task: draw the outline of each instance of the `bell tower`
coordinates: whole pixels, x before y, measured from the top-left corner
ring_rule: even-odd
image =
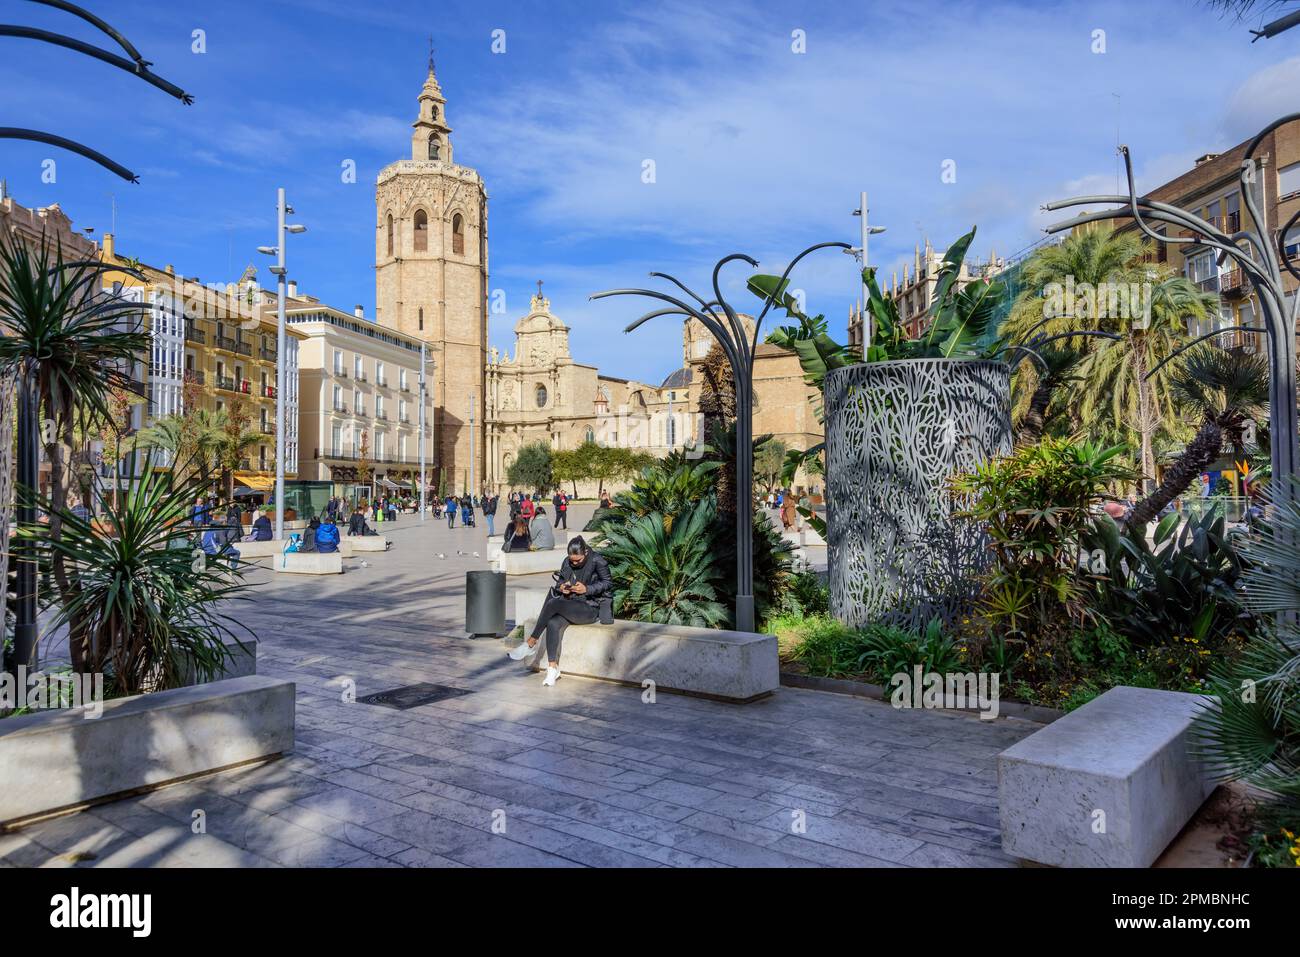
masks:
[[[459,494],[484,482],[484,395],[486,362],[488,269],[487,224],[488,196],[478,171],[455,163],[445,102],[431,53],[426,78],[418,96],[418,113],[413,125],[410,159],[397,160],[379,172],[376,187],[376,322],[427,342],[434,367],[429,386],[435,407],[428,446],[439,475]]]

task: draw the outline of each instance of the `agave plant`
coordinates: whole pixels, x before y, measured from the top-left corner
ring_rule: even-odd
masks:
[[[117,502],[108,502],[100,518],[92,521],[67,510],[56,512],[48,499],[39,504],[61,519],[62,531],[57,537],[44,525],[19,528],[18,535],[35,541],[43,566],[62,563],[69,583],[59,602],[52,602],[54,627],[66,626],[71,634],[83,635],[89,652],[84,667],[91,671],[109,670],[119,693],[133,694],[173,687],[190,675],[209,681],[232,653],[225,642],[244,627],[219,608],[227,600],[241,598],[245,586],[238,568],[212,561],[191,541],[188,526],[190,503],[207,488],[202,483],[176,480],[171,472],[146,463],[142,475]]]
[[[1242,780],[1275,797],[1280,812],[1290,816],[1292,825],[1300,813],[1300,623],[1300,556],[1294,544],[1300,539],[1300,508],[1295,497],[1283,507],[1273,505],[1266,525],[1241,548],[1250,565],[1245,572],[1243,593],[1245,606],[1268,623],[1265,632],[1249,643],[1239,660],[1219,666],[1212,673],[1213,698],[1197,724],[1198,747],[1210,767],[1220,778]],[[1287,480],[1300,485],[1300,480],[1290,476]]]
[[[710,497],[691,504],[670,523],[662,513],[653,512],[633,518],[608,539],[602,550],[615,581],[627,584],[616,592],[616,609],[620,616],[644,621],[718,628],[728,619],[728,610],[719,599],[709,531],[715,516],[714,504]]]

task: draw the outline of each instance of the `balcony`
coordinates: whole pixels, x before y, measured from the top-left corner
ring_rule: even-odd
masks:
[[[252,356],[252,347],[251,343],[240,341],[236,341],[234,350],[237,354],[250,357]]]
[[[411,390],[410,387],[407,383],[403,382],[399,385],[399,391],[410,394]]]
[[[399,422],[403,424],[410,424],[411,420],[409,414],[403,414],[399,416]]]
[[[388,416],[386,412],[382,411],[376,411],[375,416],[374,416],[377,420],[386,421],[388,420]]]
[[[262,396],[266,398],[276,398],[276,387],[270,384],[262,386]]]
[[[185,327],[185,340],[199,344],[205,344],[207,339],[206,333],[199,329],[191,322],[186,322]]]
[[[347,413],[349,410],[345,404],[341,403],[335,403],[333,407],[334,411],[340,413]]]
[[[218,349],[230,352],[235,352],[238,344],[234,338],[219,335],[214,337],[214,346]]]
[[[356,407],[354,410],[354,415],[358,417],[366,417],[367,415],[366,410],[362,407]]]
[[[367,373],[363,372],[357,372],[354,377],[357,381],[364,383],[368,381]]]
[[[252,394],[251,381],[242,378],[242,380],[227,376],[218,376],[216,380],[216,388],[227,391],[235,392],[243,394]]]
[[[184,378],[186,382],[191,382],[200,385],[204,385],[206,377],[204,372],[200,370],[185,369]]]
[[[275,361],[277,358],[277,351],[275,348],[261,347],[259,353],[261,359],[269,361]]]
[[[333,371],[334,376],[342,378],[348,378],[348,373],[346,369],[338,367],[335,367]]]
[[[376,380],[376,385],[380,387],[388,387],[388,381],[387,377],[379,376]]]
[[[1220,275],[1219,280],[1220,285],[1219,290],[1223,295],[1232,298],[1243,298],[1248,292],[1244,284],[1242,270],[1238,268],[1231,270]]]

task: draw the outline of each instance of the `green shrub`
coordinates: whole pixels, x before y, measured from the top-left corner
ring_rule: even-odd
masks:
[[[830,614],[830,601],[829,590],[818,573],[808,570],[802,570],[790,575],[785,592],[782,597],[781,608],[784,613],[793,613],[811,616]]]
[[[860,651],[857,660],[858,670],[875,678],[878,683],[885,684],[896,674],[911,673],[917,665],[926,673],[933,672],[943,674],[964,670],[961,653],[955,638],[944,633],[941,620],[931,619],[922,634],[894,626],[881,624],[868,626],[858,633]]]
[[[824,616],[814,616],[800,619],[794,629],[798,643],[793,650],[793,656],[803,667],[807,674],[819,677],[847,677],[858,676],[862,670],[859,661],[861,653],[861,639],[859,635],[837,620]]]

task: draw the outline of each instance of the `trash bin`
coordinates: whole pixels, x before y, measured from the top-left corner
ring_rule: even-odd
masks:
[[[466,630],[471,637],[489,636],[499,638],[505,631],[505,619],[506,574],[502,572],[480,570],[466,572]]]

